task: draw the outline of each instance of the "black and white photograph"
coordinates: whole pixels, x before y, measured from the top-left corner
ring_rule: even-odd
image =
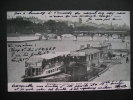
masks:
[[[7,70],[8,92],[18,91],[16,92],[30,91],[78,91],[101,90],[109,90],[130,89],[130,63],[131,65],[130,56],[130,11],[117,11],[91,10],[51,10],[47,11],[7,11]]]

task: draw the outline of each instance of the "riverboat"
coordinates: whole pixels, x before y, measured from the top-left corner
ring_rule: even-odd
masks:
[[[65,56],[69,55],[71,53],[68,51],[64,51],[66,52],[57,52],[45,54],[41,55],[33,56],[27,61],[25,63],[25,75],[21,77],[25,80],[28,79],[30,80],[31,79],[38,79],[54,75],[55,74],[57,74],[63,71],[63,67],[64,63],[63,58],[64,60]]]

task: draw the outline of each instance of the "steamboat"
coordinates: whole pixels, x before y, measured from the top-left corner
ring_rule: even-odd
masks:
[[[65,57],[66,56],[70,54],[70,52],[69,51],[66,51],[62,52],[52,52],[47,54],[32,56],[29,60],[25,62],[25,74],[26,75],[22,76],[23,80],[34,80],[38,79],[43,78],[54,75],[55,74],[61,73],[63,70],[64,61],[63,61]]]

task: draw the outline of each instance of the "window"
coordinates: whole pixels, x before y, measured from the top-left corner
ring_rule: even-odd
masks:
[[[38,75],[38,68],[36,68],[36,75]]]
[[[50,73],[50,70],[47,72]]]

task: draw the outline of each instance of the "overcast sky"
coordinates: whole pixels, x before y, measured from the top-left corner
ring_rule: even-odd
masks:
[[[123,25],[124,23],[130,27],[130,12],[128,11],[98,11],[92,10],[94,11],[86,10],[79,11],[77,10],[65,10],[63,11],[13,11],[7,12],[7,18],[16,18],[16,16],[30,17],[34,17],[44,20],[51,20],[49,19],[56,20],[61,20],[77,22],[79,21],[79,17],[82,18],[82,22],[84,23],[88,21],[91,22],[99,24],[108,24],[110,25],[112,21],[112,25],[113,24]],[[102,19],[103,20],[98,20],[98,19]],[[59,17],[56,16],[61,16]],[[115,20],[112,19],[117,19]],[[78,17],[75,17],[76,16]],[[108,20],[105,20],[106,19]]]

